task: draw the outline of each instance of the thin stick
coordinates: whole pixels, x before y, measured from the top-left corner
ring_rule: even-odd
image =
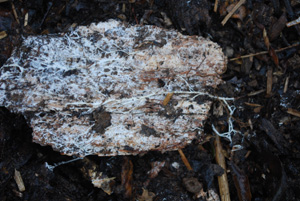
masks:
[[[297,110],[290,108],[288,108],[287,113],[288,113],[295,116],[300,117],[300,112]]]
[[[272,90],[273,78],[273,70],[272,68],[268,70],[267,73],[267,87],[266,94],[269,98],[271,95]]]
[[[166,106],[168,104],[172,97],[174,93],[170,92],[172,93],[168,93],[165,98],[162,104],[164,106]]]
[[[185,155],[182,150],[183,149],[178,149],[178,151],[180,155],[183,162],[189,171],[192,171],[193,170]]]
[[[0,40],[6,37],[7,35],[8,34],[4,31],[1,31],[0,34]]]
[[[288,88],[289,80],[290,77],[288,76],[285,81],[283,93],[286,93]]]
[[[20,24],[20,22],[16,11],[15,7],[13,3],[11,3],[14,16],[18,24]]]
[[[224,173],[223,175],[218,177],[219,188],[221,199],[223,201],[230,201],[230,196],[228,184],[226,169],[225,158],[222,152],[222,148],[220,140],[220,138],[217,134],[216,136],[215,134],[216,138],[214,143],[216,152],[216,157],[215,157],[218,164],[224,169]]]
[[[300,23],[300,17],[295,20],[291,21],[287,23],[286,24],[287,27],[290,27],[296,25]]]
[[[28,11],[25,15],[24,23],[24,27],[28,25],[28,15],[29,17],[28,13]]]
[[[215,0],[214,9],[215,14],[217,12],[219,0]]]
[[[261,51],[263,52],[256,53],[245,55],[238,57],[230,59],[229,60],[229,61],[233,61],[237,60],[251,57],[261,55],[270,53],[267,51]],[[290,46],[278,49],[279,50],[275,50],[275,52],[279,52],[283,51],[287,49],[289,49],[293,47],[299,46],[300,43],[295,43],[297,44],[294,44]]]
[[[262,89],[258,91],[251,92],[248,94],[246,95],[249,96],[254,96],[262,93],[266,91],[265,89]]]
[[[240,0],[234,7],[226,16],[221,23],[223,25],[223,27],[226,23],[234,13],[238,10],[240,6],[246,2],[246,0]]]
[[[14,178],[17,184],[19,191],[23,192],[24,190],[25,192],[25,187],[21,174],[18,170],[15,169],[15,171]]]

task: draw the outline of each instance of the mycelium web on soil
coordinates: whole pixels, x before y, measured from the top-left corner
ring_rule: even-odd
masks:
[[[25,38],[21,47],[16,49],[11,57],[1,69],[0,84],[0,105],[7,107],[10,111],[23,114],[33,130],[33,141],[42,145],[49,145],[63,154],[81,156],[92,155],[107,156],[136,154],[154,150],[166,151],[181,148],[196,138],[201,138],[204,121],[207,119],[211,104],[210,96],[207,91],[207,87],[215,87],[223,81],[219,77],[226,69],[227,60],[219,46],[210,40],[196,36],[185,36],[174,30],[167,30],[153,26],[133,26],[113,20],[87,26],[83,26],[64,34],[33,36]],[[175,92],[166,106],[162,104],[167,94]],[[201,95],[207,98],[197,99]]]

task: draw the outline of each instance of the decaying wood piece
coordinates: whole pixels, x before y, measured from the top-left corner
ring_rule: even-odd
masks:
[[[24,190],[25,192],[25,187],[21,174],[18,170],[15,169],[15,171],[14,178],[17,184],[19,191],[23,192]]]
[[[193,98],[196,94],[189,94],[184,92],[192,91],[205,93],[207,87],[215,87],[223,81],[218,77],[226,70],[226,59],[218,45],[204,38],[195,36],[185,36],[173,30],[167,30],[152,26],[132,26],[111,20],[111,21],[80,27],[66,34],[42,36],[32,36],[25,39],[21,47],[15,50],[12,56],[1,69],[0,82],[0,105],[6,107],[14,112],[23,113],[33,130],[33,141],[43,145],[50,145],[62,154],[82,156],[94,154],[101,156],[106,156],[136,154],[152,150],[160,150],[164,151],[178,149],[189,143],[195,138],[200,138],[204,121],[207,117],[212,102],[207,98]],[[176,91],[166,106],[162,104],[167,94]]]
[[[229,189],[227,176],[226,169],[226,165],[225,158],[222,152],[222,147],[220,139],[220,136],[216,135],[216,138],[214,143],[216,152],[215,158],[217,163],[224,169],[224,174],[220,176],[218,176],[218,180],[219,188],[220,193],[221,201],[230,201],[230,193]]]

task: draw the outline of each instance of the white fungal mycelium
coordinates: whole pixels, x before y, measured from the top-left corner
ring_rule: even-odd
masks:
[[[216,86],[223,81],[219,77],[226,69],[226,58],[217,44],[198,36],[185,36],[174,30],[167,30],[153,26],[134,26],[112,20],[88,26],[82,26],[66,34],[32,36],[25,38],[23,43],[0,70],[0,105],[5,106],[13,112],[23,113],[33,130],[33,141],[43,145],[50,145],[62,154],[82,156],[94,154],[101,156],[136,154],[152,150],[160,150],[165,151],[181,148],[196,138],[200,138],[204,121],[207,118],[211,103],[207,96],[199,96],[207,93],[207,88]],[[175,92],[166,106],[161,103],[169,92]]]

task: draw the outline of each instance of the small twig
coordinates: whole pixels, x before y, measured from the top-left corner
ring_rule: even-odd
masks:
[[[223,25],[223,27],[226,23],[234,13],[238,10],[240,6],[246,2],[246,0],[240,0],[234,7],[226,16],[221,23]]]
[[[262,89],[260,90],[248,93],[247,96],[254,96],[262,93],[266,91],[265,89]]]
[[[28,11],[25,15],[24,23],[24,27],[28,25],[28,15],[29,17]]]
[[[245,102],[244,103],[244,104],[252,107],[261,107],[263,105],[253,103]]]
[[[288,88],[289,80],[290,77],[288,76],[285,81],[283,93],[286,93]]]
[[[287,113],[288,113],[295,116],[300,117],[300,111],[290,108],[288,108]]]
[[[217,134],[216,137],[216,138],[214,143],[216,152],[216,156],[215,157],[218,164],[224,169],[224,173],[223,175],[218,177],[219,188],[221,200],[224,201],[230,201],[230,196],[228,184],[226,169],[225,158],[222,152],[222,148],[220,140],[220,138]]]
[[[250,150],[249,149],[244,157],[247,159],[251,153],[253,151]]]
[[[178,151],[180,155],[183,162],[189,171],[192,171],[193,169],[187,159],[185,155],[182,150],[183,149],[178,149]]]
[[[13,14],[18,24],[20,24],[20,22],[16,11],[15,7],[13,3],[11,3],[13,12]]]
[[[291,21],[287,23],[286,24],[287,27],[290,27],[296,25],[300,23],[300,17],[295,20]]]
[[[219,0],[215,0],[214,8],[214,12],[217,12]]]
[[[267,72],[267,87],[266,94],[269,98],[270,97],[272,92],[273,76],[273,70],[271,67]]]
[[[164,106],[166,106],[168,104],[172,97],[174,93],[170,92],[172,93],[168,93],[165,98],[162,104]]]
[[[261,55],[270,53],[267,51],[261,51],[263,52],[256,53],[245,55],[238,57],[230,59],[229,60],[229,61],[233,61],[237,60],[251,57]],[[294,44],[290,46],[278,49],[279,50],[275,50],[276,53],[279,52],[283,51],[287,49],[293,48],[294,47],[299,46],[300,43],[295,43],[297,44]]]
[[[4,31],[1,31],[0,34],[0,40],[6,37],[7,35],[8,34]]]

